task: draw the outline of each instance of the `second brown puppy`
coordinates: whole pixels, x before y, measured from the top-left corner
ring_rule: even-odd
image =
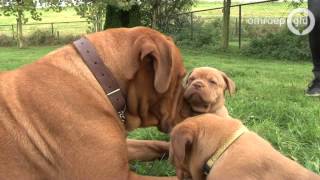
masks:
[[[271,144],[253,132],[248,131],[239,120],[232,120],[224,118],[211,114],[206,114],[189,118],[175,127],[171,133],[170,158],[176,167],[177,176],[181,180],[188,178],[192,178],[192,180],[283,180],[320,180],[320,176],[306,169],[297,163],[286,157],[272,147]]]

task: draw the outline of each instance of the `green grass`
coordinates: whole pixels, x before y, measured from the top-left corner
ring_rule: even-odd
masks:
[[[40,10],[39,12],[42,13],[42,20],[40,21],[36,21],[31,18],[30,17],[28,13],[27,12],[28,22],[26,23],[39,23],[37,22],[45,23],[58,22],[81,21],[86,20],[77,15],[75,10],[72,8],[66,8],[61,12],[55,12],[51,10],[49,11]],[[15,24],[16,24],[16,17],[14,16],[0,16],[0,25]]]
[[[313,98],[304,96],[304,90],[306,86],[311,78],[311,62],[291,62],[272,59],[258,59],[242,56],[236,52],[222,53],[211,53],[201,50],[191,50],[185,49],[182,50],[185,60],[185,65],[189,71],[194,67],[205,66],[210,66],[215,67],[224,71],[236,82],[237,88],[237,92],[235,96],[227,98],[227,106],[232,116],[242,120],[249,128],[268,140],[279,150],[287,156],[297,161],[309,169],[320,174],[320,117],[319,98]],[[31,62],[57,47],[33,47],[20,50],[16,48],[0,48],[0,70],[11,70]],[[136,162],[132,163],[132,168],[142,174],[153,175],[174,175],[174,168],[166,161],[156,161],[145,163]],[[129,135],[130,138],[141,139],[153,139],[168,140],[168,136],[158,132],[155,128],[148,128],[135,131]]]
[[[23,25],[24,35],[28,35],[32,33],[36,30],[39,29],[43,31],[47,31],[51,32],[51,24],[42,24],[32,25],[35,23],[54,23],[54,32],[57,33],[59,30],[59,35],[78,34],[85,34],[88,29],[88,22],[77,22],[80,21],[86,21],[86,19],[79,16],[73,8],[66,8],[60,12],[55,12],[51,10],[49,11],[39,10],[42,14],[42,21],[36,21],[30,18],[30,14],[26,13],[28,20],[27,25]],[[0,34],[5,34],[11,36],[12,34],[12,26],[1,26],[2,25],[14,25],[14,31],[16,32],[16,16],[0,16],[0,30]],[[74,22],[72,23],[55,24],[57,22]]]
[[[279,17],[288,16],[288,13],[295,7],[290,6],[289,3],[280,3],[274,2],[272,3],[267,3],[254,5],[244,6],[242,12],[244,16],[252,17],[271,16],[276,17],[281,16]],[[55,12],[51,10],[49,11],[39,10],[42,14],[42,21],[36,21],[31,18],[27,12],[28,19],[29,19],[27,23],[37,23],[41,22],[42,23],[63,22],[82,21],[86,19],[80,17],[73,8],[66,8],[61,12]],[[199,10],[211,8],[222,7],[222,3],[215,2],[199,1],[191,10]],[[7,25],[16,24],[16,17],[12,16],[0,16],[0,25]],[[196,15],[205,16],[222,16],[222,10],[215,10],[206,12],[196,13]],[[231,16],[238,16],[238,8],[236,7],[232,9]],[[306,3],[301,6],[306,8]],[[233,3],[236,4],[238,3]]]
[[[81,35],[86,33],[88,29],[88,24],[85,22],[74,22],[77,21],[85,21],[85,19],[80,17],[73,8],[65,8],[62,12],[58,13],[57,12],[40,10],[42,14],[42,21],[37,21],[33,20],[28,13],[26,17],[29,19],[26,25],[23,26],[23,31],[25,36],[27,36],[39,29],[43,31],[47,31],[51,32],[51,24],[47,24],[29,25],[35,23],[46,23],[69,22],[73,22],[75,23],[53,24],[55,34],[59,33],[60,36],[68,35],[70,34],[77,35]],[[287,17],[289,13],[294,7],[290,6],[289,3],[282,3],[275,2],[271,3],[267,3],[254,5],[244,6],[242,8],[242,12],[243,18],[252,17]],[[0,16],[0,30],[0,34],[4,34],[8,36],[12,36],[16,31],[16,17],[12,16]],[[212,10],[210,11],[201,12],[193,14],[196,16],[202,17],[208,20],[208,19],[223,18],[222,10]],[[218,7],[222,7],[222,3],[202,1],[199,1],[191,10],[198,10]],[[237,18],[239,13],[238,7],[231,8],[231,15],[233,18]],[[10,25],[14,25],[14,32],[12,32],[12,28]],[[306,3],[301,6],[306,8]],[[2,25],[8,25],[10,26],[1,26]]]
[[[243,17],[287,17],[290,11],[296,8],[292,6],[291,7],[290,3],[269,2],[267,3],[257,4],[253,5],[243,6],[242,9],[242,13]],[[222,7],[223,5],[224,4],[218,2],[214,2],[200,1],[192,9],[193,11],[198,10],[213,8]],[[209,18],[210,17],[215,16],[219,16],[221,17],[223,15],[221,10],[212,10],[210,11],[200,12],[195,14],[195,15]],[[239,11],[238,7],[235,7],[231,8],[231,16],[238,17]],[[300,7],[305,7],[308,5],[305,3]],[[235,4],[239,4],[237,1],[236,3],[232,3]]]
[[[11,70],[26,64],[30,63],[46,54],[51,51],[57,48],[58,47],[54,47],[50,46],[52,47],[31,47],[24,49],[20,49],[13,47],[0,47],[0,70],[2,71]]]

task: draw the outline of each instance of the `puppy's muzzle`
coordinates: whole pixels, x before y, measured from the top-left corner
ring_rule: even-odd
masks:
[[[198,90],[204,88],[204,84],[200,81],[195,81],[197,82],[192,83],[193,88],[197,89]]]

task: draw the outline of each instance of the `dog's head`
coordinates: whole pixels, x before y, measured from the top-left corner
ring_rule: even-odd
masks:
[[[134,35],[132,42],[132,58],[136,60],[132,62],[128,62],[128,68],[124,70],[129,81],[128,92],[128,117],[130,120],[127,125],[129,130],[139,127],[152,126],[157,126],[161,131],[166,132],[170,131],[177,112],[177,107],[179,100],[183,97],[182,90],[183,90],[182,81],[185,74],[185,69],[183,64],[182,57],[178,49],[175,45],[172,39],[154,30],[140,27],[131,29],[131,31]]]
[[[233,133],[242,125],[241,121],[234,119],[228,119],[218,116],[214,114],[207,113],[204,114],[188,118],[182,122],[175,126],[170,134],[170,144],[169,159],[172,164],[176,167],[177,176],[179,180],[183,180],[187,178],[194,179],[206,179],[203,171],[203,167],[208,160],[226,141],[231,135]]]
[[[213,107],[211,106],[219,104],[224,105],[224,95],[227,90],[231,94],[233,94],[235,90],[235,84],[225,73],[218,70],[214,68],[206,67],[202,67],[200,68],[196,68],[191,72],[187,78],[186,83],[186,89],[184,95],[184,97],[190,105],[194,111],[201,113],[211,112],[210,111]]]

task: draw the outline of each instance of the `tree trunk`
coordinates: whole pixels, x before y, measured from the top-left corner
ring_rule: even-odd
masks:
[[[158,17],[160,13],[159,12],[160,5],[158,0],[156,0],[152,6],[152,23],[151,25],[153,29],[157,29],[157,28],[159,24],[159,22],[157,21],[159,21]]]
[[[222,48],[224,49],[228,49],[229,45],[229,34],[230,30],[229,32],[230,16],[230,12],[231,0],[224,0],[223,17],[223,25]]]
[[[24,46],[23,34],[23,30],[22,26],[23,26],[22,22],[23,14],[22,10],[18,10],[17,25],[17,36],[18,48],[23,48]]]
[[[125,27],[133,27],[138,26],[141,24],[140,17],[140,9],[138,5],[133,5],[131,9],[128,11],[127,11],[120,9],[117,7],[109,5],[107,5],[106,10],[106,17],[104,27],[104,29],[112,28]]]

